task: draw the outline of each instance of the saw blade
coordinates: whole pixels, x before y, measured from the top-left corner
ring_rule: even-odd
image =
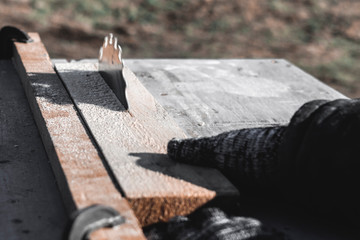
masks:
[[[126,110],[130,109],[128,103],[126,96],[126,82],[123,73],[124,64],[121,56],[122,52],[121,46],[118,43],[118,39],[110,32],[109,36],[105,36],[103,45],[100,49],[99,58],[99,72],[104,79],[106,83],[107,83]]]

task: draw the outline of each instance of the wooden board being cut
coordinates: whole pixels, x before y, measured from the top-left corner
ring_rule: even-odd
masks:
[[[127,66],[131,69],[146,88],[189,136],[213,135],[220,132],[234,129],[284,124],[288,123],[291,117],[300,105],[308,101],[319,98],[328,99],[345,98],[345,96],[325,85],[310,75],[285,60],[279,59],[230,59],[226,60],[192,59],[126,59]],[[304,211],[296,205],[289,207],[281,203],[277,204],[263,200],[254,199],[241,196],[239,204],[244,212],[241,216],[252,217],[258,219],[265,225],[274,229],[285,238],[294,240],[311,239],[327,239],[331,240],[346,239],[359,239],[357,231],[345,222],[341,224],[330,219],[316,217],[311,213]],[[82,59],[81,63],[96,63],[98,59]],[[67,60],[55,60],[59,63]]]
[[[96,204],[101,204],[113,207],[127,220],[124,224],[110,229],[102,229],[95,232],[91,235],[91,239],[144,239],[142,231],[138,224],[137,220],[127,202],[115,187],[105,168],[97,150],[84,127],[69,96],[55,72],[46,50],[38,35],[33,33],[29,35],[35,40],[31,43],[15,43],[14,62],[21,79],[31,108],[59,186],[66,207],[69,215],[75,211]]]
[[[346,97],[313,77],[287,61],[282,59],[166,59],[127,59],[126,64],[130,68],[149,91],[187,134],[192,137],[215,135],[222,132],[236,129],[269,126],[288,123],[295,111],[304,103],[316,99],[333,99]]]
[[[208,202],[215,197],[238,197],[238,192],[228,180],[216,170],[190,166],[173,162],[167,158],[166,149],[168,141],[174,137],[183,138],[187,137],[183,132],[138,80],[129,69],[125,68],[124,73],[127,80],[129,105],[131,114],[125,110],[111,90],[106,84],[97,71],[97,65],[90,63],[74,63],[56,63],[56,68],[65,85],[104,155],[115,174],[124,193],[140,222],[144,226],[161,220],[165,221],[176,215],[187,214]]]

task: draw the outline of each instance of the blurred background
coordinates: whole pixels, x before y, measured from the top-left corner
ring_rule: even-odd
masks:
[[[29,32],[39,32],[52,58],[80,59],[85,58],[97,58],[104,36],[111,32],[118,37],[123,49],[123,58],[284,58],[350,97],[360,97],[360,26],[360,1],[356,0],[247,0],[137,0],[0,0],[0,26],[13,25]]]

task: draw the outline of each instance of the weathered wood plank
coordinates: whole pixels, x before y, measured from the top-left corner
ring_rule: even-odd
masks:
[[[334,99],[346,97],[285,60],[279,59],[230,59],[226,60],[166,59],[127,59],[126,64],[135,74],[142,83],[187,134],[194,137],[212,135],[235,129],[287,124],[293,114],[303,103],[316,99]],[[275,205],[271,202],[266,204],[262,201],[241,198],[240,205],[244,211],[244,216],[254,217],[268,226],[283,232],[290,239],[355,239],[359,237],[352,227],[337,223],[332,226],[327,220],[300,209],[296,206],[288,207],[281,205]]]
[[[182,59],[127,59],[126,63],[129,68],[134,71],[138,78],[179,125],[190,135],[196,136],[203,135],[211,135],[224,131],[245,127],[267,126],[277,124],[285,124],[300,105],[307,101],[318,98],[328,99],[345,98],[343,95],[328,87],[285,60],[257,59],[204,60]],[[358,235],[351,227],[341,226],[337,223],[330,227],[325,219],[315,217],[310,213],[298,209],[299,206],[287,207],[275,205],[271,203],[264,205],[263,201],[259,202],[252,199],[241,200],[240,205],[244,211],[244,215],[256,218],[267,225],[282,232],[291,239],[355,239]],[[231,72],[228,80],[219,76],[201,71],[211,68],[213,72],[223,65]],[[281,85],[288,85],[288,92],[280,92],[273,90],[278,94],[273,97],[272,91],[262,89]],[[241,84],[239,94],[234,94],[227,96],[226,88],[221,88],[222,83],[234,88]],[[254,111],[260,107],[252,107],[258,103],[265,108],[260,110],[262,116],[266,112],[270,118],[263,119]],[[265,99],[247,96],[261,90]],[[202,82],[205,87],[193,88],[191,81]],[[248,111],[243,117],[237,117],[239,107]],[[83,59],[81,63],[96,63],[98,59]],[[246,88],[250,86],[253,90],[246,96]],[[164,69],[171,73],[168,78],[164,73]],[[212,101],[203,101],[206,95]],[[171,74],[176,76],[178,81],[170,81],[174,78]],[[250,84],[254,81],[259,81],[259,84]],[[215,88],[219,91],[213,94]],[[268,84],[262,85],[263,80]],[[214,108],[213,113],[208,110]],[[278,81],[281,83],[269,84]],[[247,75],[249,79],[244,80]],[[246,101],[243,105],[241,101]]]
[[[75,103],[114,172],[125,195],[142,225],[147,225],[162,220],[166,220],[175,215],[187,214],[206,203],[217,195],[219,197],[227,196],[238,197],[238,192],[229,181],[216,170],[196,167],[175,163],[167,159],[166,150],[167,142],[174,137],[187,137],[166,112],[136,78],[129,69],[124,68],[128,89],[128,98],[131,114],[126,111],[98,73],[96,64],[68,63],[58,63],[56,68]]]
[[[126,219],[126,223],[115,228],[98,230],[92,235],[92,239],[145,239],[138,225],[137,220],[126,201],[115,187],[104,166],[97,150],[88,135],[66,91],[54,70],[46,50],[38,35],[34,33],[30,35],[35,41],[27,44],[15,43],[15,51],[14,55],[16,68],[20,76],[37,125],[54,172],[69,215],[76,209],[81,209],[94,204],[102,204],[110,206],[119,211]]]
[[[0,239],[14,240],[17,239],[28,239],[49,240],[47,239],[61,240],[67,217],[55,179],[49,164],[47,156],[45,151],[19,78],[10,60],[0,60]]]
[[[279,59],[221,59],[217,60],[193,59],[128,59],[126,64],[135,74],[138,78],[186,133],[188,135],[193,137],[215,135],[224,131],[236,129],[283,124],[287,124],[293,114],[303,103],[315,99],[325,99],[346,98],[342,94],[329,87],[285,60]]]

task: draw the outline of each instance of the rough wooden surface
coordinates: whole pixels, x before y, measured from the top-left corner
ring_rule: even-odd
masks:
[[[328,99],[345,98],[345,96],[325,85],[310,75],[285,60],[277,59],[238,59],[220,60],[168,59],[128,59],[124,62],[136,75],[143,84],[188,135],[193,136],[215,135],[220,132],[235,129],[282,124],[286,124],[300,105],[308,101],[321,98]],[[243,216],[253,217],[285,234],[290,239],[358,239],[358,235],[355,230],[340,220],[326,219],[314,216],[293,205],[293,208],[270,204],[265,206],[263,201],[257,201],[240,198],[240,206],[244,211]],[[94,62],[94,60],[84,60],[81,62]]]
[[[327,99],[345,98],[345,96],[323,84],[316,79],[285,60],[257,59],[203,60],[185,59],[126,59],[125,63],[133,71],[142,83],[189,136],[213,135],[223,131],[247,127],[265,126],[288,123],[289,119],[299,106],[307,101],[320,98]],[[239,204],[244,211],[242,215],[257,218],[263,223],[274,228],[289,239],[297,240],[308,239],[334,240],[353,239],[359,238],[355,228],[346,225],[346,220],[338,219],[325,219],[320,216],[315,216],[295,206],[284,207],[280,203],[276,206],[272,203],[264,204],[264,201],[240,198]],[[97,63],[96,59],[82,59],[81,63]],[[66,60],[58,59],[55,63],[66,63]],[[237,91],[238,94],[226,94],[228,89],[232,92]],[[217,69],[223,73],[224,77],[215,73]],[[224,72],[222,67],[231,73],[229,75]],[[242,111],[243,115],[239,115],[238,108]]]
[[[95,204],[102,204],[110,206],[119,211],[126,219],[126,223],[115,228],[98,230],[92,235],[92,239],[144,239],[143,234],[137,223],[136,219],[127,202],[115,187],[104,166],[97,150],[88,135],[67,93],[55,72],[45,48],[37,34],[30,34],[35,42],[26,44],[22,43],[15,43],[15,65],[20,76],[31,108],[59,186],[66,207],[69,215],[75,210]]]
[[[225,177],[220,174],[217,170],[194,167],[175,163],[167,159],[166,152],[167,141],[175,137],[186,138],[183,132],[129,70],[125,69],[125,76],[127,80],[129,108],[130,113],[126,111],[98,73],[96,65],[91,63],[58,63],[56,68],[80,112],[99,146],[114,172],[125,195],[142,225],[147,225],[162,220],[166,220],[175,215],[187,214],[215,197],[232,196],[237,198],[238,192]]]
[[[125,63],[179,125],[189,136],[208,136],[235,129],[284,124],[288,123],[292,115],[303,103],[315,99],[324,99],[345,98],[345,96],[322,83],[285,60],[279,59],[232,59],[216,60],[176,59],[128,59]]]
[[[195,137],[213,135],[235,129],[287,124],[295,111],[305,102],[316,99],[334,99],[346,97],[285,60],[279,59],[235,59],[221,60],[169,59],[128,59],[124,62],[136,75],[141,82],[187,134]],[[296,240],[308,239],[329,240],[360,239],[355,227],[347,226],[346,220],[340,219],[325,219],[320,216],[315,216],[297,206],[285,207],[280,204],[276,205],[257,200],[240,198],[239,204],[244,211],[243,216],[253,217],[283,234],[289,239]]]
[[[31,239],[46,240],[50,238],[56,240],[62,239],[62,235],[67,219],[65,209],[51,169],[38,131],[33,118],[32,114],[19,78],[15,70],[11,61],[1,60],[0,63],[0,239],[14,240],[17,239]]]

